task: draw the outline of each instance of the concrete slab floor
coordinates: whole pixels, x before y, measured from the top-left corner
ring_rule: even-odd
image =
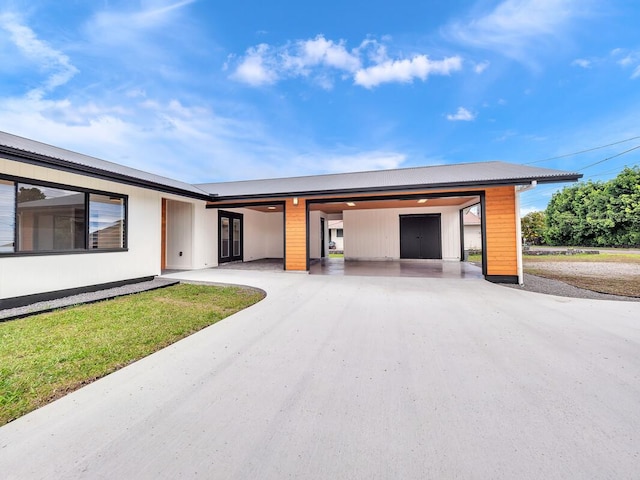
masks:
[[[337,258],[328,258],[313,262],[310,266],[310,274],[319,275],[339,275],[372,276],[418,277],[433,278],[483,278],[481,268],[465,262],[453,261],[431,260],[382,260],[378,261],[348,260]]]
[[[482,278],[481,268],[466,262],[433,260],[386,260],[376,261],[354,260],[345,260],[341,258],[326,258],[322,259],[311,259],[309,273],[313,275],[338,275],[371,276],[425,277],[430,278]],[[229,270],[245,270],[273,272],[283,272],[283,259],[263,259],[254,261],[240,262],[234,262],[222,264],[215,268]],[[165,272],[169,273],[179,273],[177,272]]]
[[[5,479],[66,478],[399,479],[495,479],[638,478],[640,459],[640,304],[554,297],[500,287],[479,279],[331,276],[213,269],[169,275],[184,280],[252,285],[268,292],[264,301],[13,422],[0,428],[0,471]]]

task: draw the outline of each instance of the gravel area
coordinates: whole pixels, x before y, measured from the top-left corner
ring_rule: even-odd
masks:
[[[533,262],[527,265],[532,268],[538,268],[546,270],[552,270],[559,273],[585,275],[598,277],[627,276],[640,276],[640,264],[628,263],[604,262]]]
[[[506,287],[562,297],[580,298],[604,300],[625,301],[639,302],[640,298],[613,295],[596,292],[576,287],[560,281],[541,277],[525,273],[524,276],[524,286],[508,284],[501,284]],[[569,266],[575,264],[566,264]],[[559,264],[555,263],[554,266]]]
[[[0,310],[0,322],[12,319],[20,318],[38,313],[42,313],[79,304],[90,303],[113,298],[155,289],[162,288],[179,283],[177,280],[162,278],[156,278],[150,281],[143,282],[92,292],[65,297],[53,300],[40,302],[16,308]]]

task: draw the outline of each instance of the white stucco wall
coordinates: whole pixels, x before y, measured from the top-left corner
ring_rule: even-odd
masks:
[[[456,207],[448,208],[425,207],[421,208],[366,210],[345,210],[343,214],[345,247],[344,249],[345,259],[375,260],[400,259],[400,215],[414,214],[441,213],[441,228],[442,254],[443,260],[460,260],[460,232],[459,211]]]
[[[249,261],[267,258],[284,258],[284,217],[282,212],[259,212],[251,209],[239,208],[226,210],[243,214],[243,257],[244,261]],[[218,210],[209,210],[214,212],[217,220]],[[217,234],[215,238],[217,240]]]
[[[192,265],[193,249],[193,237],[194,207],[192,203],[172,200],[167,201],[167,214],[166,229],[167,233],[166,244],[166,267],[169,269],[190,269]]]
[[[12,161],[0,158],[0,173],[21,177],[37,183],[38,180],[114,193],[128,195],[128,250],[120,252],[92,252],[88,253],[0,257],[0,298],[7,298],[118,281],[161,274],[161,201],[163,197],[188,202],[192,210],[191,221],[194,228],[187,257],[191,260],[182,264],[186,268],[204,268],[211,255],[203,236],[211,227],[204,201],[192,200],[108,181]]]

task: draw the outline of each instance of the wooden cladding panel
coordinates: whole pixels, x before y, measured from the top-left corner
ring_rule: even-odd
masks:
[[[166,269],[166,250],[167,216],[167,199],[163,198],[161,201],[161,271]]]
[[[517,275],[518,270],[517,265],[516,213],[515,208],[515,187],[501,187],[486,189],[485,201],[486,243],[485,249],[487,258],[487,275]]]
[[[306,271],[307,267],[307,237],[306,214],[306,203],[304,199],[299,199],[298,205],[293,205],[293,199],[287,199],[285,206],[285,254],[286,258],[285,267],[286,270],[300,271]]]

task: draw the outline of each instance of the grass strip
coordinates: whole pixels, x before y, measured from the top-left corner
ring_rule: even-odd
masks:
[[[525,264],[530,263],[555,262],[562,262],[566,263],[577,262],[604,263],[629,263],[640,264],[640,255],[636,254],[615,254],[601,253],[599,254],[587,254],[565,255],[523,255],[523,260]]]
[[[166,288],[24,318],[0,324],[0,425],[5,424],[41,406],[171,344],[261,300],[265,296],[260,292],[247,288],[182,284]]]

